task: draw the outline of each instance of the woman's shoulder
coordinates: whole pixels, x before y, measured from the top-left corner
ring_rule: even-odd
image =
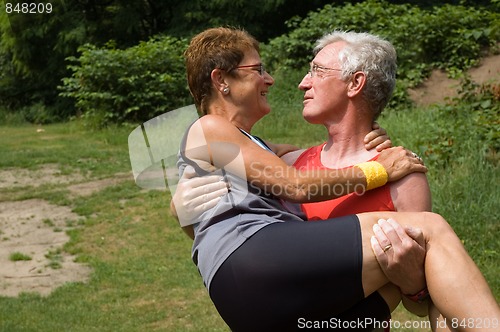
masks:
[[[205,127],[206,126],[207,128],[218,127],[222,125],[228,125],[226,126],[232,125],[230,121],[223,117],[218,115],[207,114],[199,118],[197,121],[198,122]]]
[[[236,136],[234,135],[240,136],[241,134],[237,127],[224,117],[216,115],[210,115],[210,114],[202,117],[196,121],[193,125],[191,129],[192,133],[197,134],[195,135],[203,134],[205,137],[215,139],[220,139],[224,140]]]

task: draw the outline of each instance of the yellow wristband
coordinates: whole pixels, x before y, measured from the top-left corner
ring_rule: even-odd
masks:
[[[386,184],[388,180],[388,175],[384,167],[379,163],[375,161],[371,161],[369,162],[365,162],[354,165],[361,169],[365,176],[367,185],[367,190],[369,190],[382,186]]]

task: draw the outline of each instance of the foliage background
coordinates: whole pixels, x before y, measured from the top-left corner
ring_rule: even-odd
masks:
[[[301,68],[310,60],[313,42],[324,33],[333,29],[349,29],[379,34],[393,42],[399,53],[399,81],[393,104],[408,102],[405,93],[407,87],[420,83],[429,73],[432,68],[441,68],[456,76],[463,70],[475,64],[483,51],[495,45],[500,34],[499,1],[442,1],[437,4],[431,1],[382,1],[269,0],[163,1],[122,0],[94,1],[60,0],[52,2],[54,12],[41,14],[6,13],[4,5],[0,14],[0,109],[16,113],[29,122],[44,123],[64,120],[87,113],[94,125],[134,120],[163,112],[165,108],[182,106],[190,98],[186,88],[181,55],[187,40],[196,33],[210,26],[230,25],[243,27],[263,42],[263,57],[269,69],[290,68]],[[171,88],[173,93],[166,104],[159,94],[168,94]],[[170,47],[166,49],[165,37],[169,39]],[[138,74],[139,67],[143,67],[145,74]],[[144,80],[146,86],[141,86],[137,80]],[[158,52],[162,52],[167,59],[161,59]],[[153,96],[151,103],[145,102]]]
[[[187,44],[185,40],[164,36],[156,38],[124,50],[118,50],[109,42],[103,49],[87,44],[79,48],[81,54],[78,58],[74,57],[67,58],[69,63],[68,67],[73,73],[72,77],[63,78],[60,96],[73,98],[76,108],[82,111],[85,118],[94,128],[104,124],[130,122],[147,121],[155,116],[190,103],[189,91],[185,82],[184,67],[182,57],[182,50],[186,48]]]

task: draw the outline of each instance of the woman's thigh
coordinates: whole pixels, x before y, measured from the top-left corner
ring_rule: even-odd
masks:
[[[349,309],[364,299],[361,275],[363,264],[361,233],[356,215],[319,222],[296,222],[276,223],[265,227],[254,235],[229,257],[216,274],[210,288],[210,294],[217,308],[230,327],[237,331],[242,330],[244,326],[262,331],[264,327],[281,330],[296,328],[300,322],[331,318]]]
[[[362,237],[363,264],[362,271],[362,278],[363,288],[366,296],[379,289],[388,283],[387,277],[383,273],[372,249],[370,238],[374,235],[373,226],[377,223],[379,219],[387,219],[392,218],[403,226],[419,227],[423,232],[424,238],[426,242],[436,233],[445,232],[450,229],[448,224],[437,214],[426,212],[388,212],[382,211],[380,212],[374,212],[358,214]]]

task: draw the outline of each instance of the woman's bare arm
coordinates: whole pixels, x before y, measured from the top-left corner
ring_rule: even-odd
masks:
[[[188,135],[186,150],[186,157],[194,161],[208,171],[212,171],[218,168],[224,168],[228,171],[281,198],[294,202],[308,202],[319,201],[342,196],[346,194],[366,187],[366,179],[362,170],[357,167],[339,170],[324,169],[320,170],[297,170],[293,167],[289,166],[274,154],[261,148],[249,139],[227,120],[222,117],[214,115],[208,115],[203,117],[192,126]],[[389,181],[394,181],[412,172],[425,172],[426,168],[408,152],[402,148],[392,148],[382,152],[378,160],[385,168],[389,176]],[[238,159],[239,163],[234,160]]]

